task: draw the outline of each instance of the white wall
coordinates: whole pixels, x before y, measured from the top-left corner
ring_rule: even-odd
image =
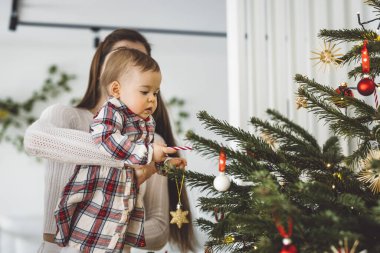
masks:
[[[0,98],[4,98],[10,96],[17,101],[21,101],[29,97],[33,91],[39,88],[47,74],[48,65],[56,64],[65,71],[78,76],[71,84],[73,91],[70,95],[58,99],[54,102],[68,103],[70,97],[80,97],[84,92],[87,82],[87,75],[91,58],[94,52],[92,45],[93,41],[93,33],[83,30],[54,29],[48,28],[18,27],[16,32],[8,31],[8,19],[10,15],[11,5],[11,0],[2,0],[0,4],[0,85],[1,89]],[[153,45],[153,55],[160,64],[163,72],[163,81],[162,90],[164,98],[178,97],[186,100],[185,110],[189,111],[191,116],[184,129],[192,129],[198,133],[207,135],[194,115],[200,110],[206,110],[211,114],[221,119],[227,119],[227,83],[226,38],[149,34],[144,34]],[[13,146],[1,142],[0,147],[0,225],[8,231],[0,231],[0,253],[35,252],[42,233],[41,221],[43,213],[43,208],[44,163],[16,151]],[[225,23],[219,24],[225,20],[225,2],[209,1],[212,6],[207,6],[207,1],[202,1],[203,6],[198,7],[205,11],[199,13],[204,15],[209,13],[209,19],[219,23],[214,26],[208,26],[208,30],[217,28],[225,29]],[[217,174],[217,161],[210,161],[193,153],[187,153],[189,168],[197,171]],[[195,23],[198,31],[205,18],[195,18],[191,20],[181,20],[190,28],[191,22]],[[190,192],[190,198],[195,209],[198,192],[195,190]],[[205,236],[198,231],[199,238],[203,243]],[[46,105],[36,108],[37,115]],[[25,6],[31,5],[34,1],[26,1]],[[194,209],[194,217],[199,216],[198,211]],[[10,230],[15,230],[18,235],[12,234]],[[109,32],[101,32],[102,37]],[[175,252],[172,248],[168,252]],[[11,243],[10,238],[15,239]],[[180,4],[175,7],[180,8]],[[53,2],[50,7],[54,6]]]

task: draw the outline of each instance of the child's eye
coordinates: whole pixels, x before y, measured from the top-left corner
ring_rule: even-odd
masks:
[[[149,93],[145,91],[141,91],[141,92],[143,95],[147,95]]]

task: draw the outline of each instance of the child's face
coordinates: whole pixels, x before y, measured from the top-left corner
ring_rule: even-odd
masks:
[[[144,119],[153,114],[157,107],[157,95],[159,91],[161,82],[161,76],[160,72],[147,71],[143,72],[137,67],[131,67],[127,73],[123,75],[120,81],[121,86],[120,89],[120,99],[129,109],[140,117]]]

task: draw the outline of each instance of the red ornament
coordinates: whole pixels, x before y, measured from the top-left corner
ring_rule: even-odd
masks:
[[[224,220],[224,211],[221,209],[220,211],[219,208],[215,207],[214,210],[214,215],[216,222],[218,222]],[[219,217],[219,210],[221,214]]]
[[[226,160],[226,155],[223,149],[220,150],[219,163],[219,172],[225,172]]]
[[[335,105],[339,107],[343,108],[347,107],[347,105],[344,100],[344,98],[345,96],[350,97],[354,97],[354,95],[351,89],[349,87],[348,89],[347,83],[343,82],[342,82],[339,87],[335,90],[337,94],[340,94],[341,96],[340,100],[339,100],[335,102],[334,100]]]
[[[296,247],[292,244],[292,240],[290,239],[292,235],[293,229],[293,221],[291,217],[288,218],[288,232],[286,232],[284,227],[280,224],[279,220],[276,216],[275,218],[275,223],[278,231],[283,239],[283,246],[280,252],[281,253],[296,253],[298,252]]]
[[[368,96],[372,94],[375,90],[376,86],[375,82],[371,79],[369,77],[365,76],[362,80],[361,79],[357,85],[357,89],[360,94],[364,96]]]
[[[220,150],[219,163],[219,175],[214,178],[213,184],[215,189],[221,192],[227,191],[229,188],[231,184],[231,181],[228,176],[225,175],[226,159],[226,155],[223,149]]]
[[[363,43],[363,46],[361,51],[362,63],[362,72],[365,73],[369,73],[370,69],[370,59],[368,54],[367,45],[368,41],[366,39]]]
[[[284,245],[281,250],[280,253],[297,253],[297,250],[295,246],[294,245],[290,245],[286,246]]]

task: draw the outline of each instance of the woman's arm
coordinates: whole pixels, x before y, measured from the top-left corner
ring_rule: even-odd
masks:
[[[91,134],[82,130],[76,130],[86,128],[77,124],[86,124],[80,117],[77,112],[79,109],[61,105],[53,105],[44,110],[39,119],[26,129],[24,140],[24,146],[27,153],[37,157],[50,159],[65,163],[81,164],[86,165],[96,165],[116,167],[123,167],[125,163],[115,160],[104,154],[97,148],[92,139]]]

